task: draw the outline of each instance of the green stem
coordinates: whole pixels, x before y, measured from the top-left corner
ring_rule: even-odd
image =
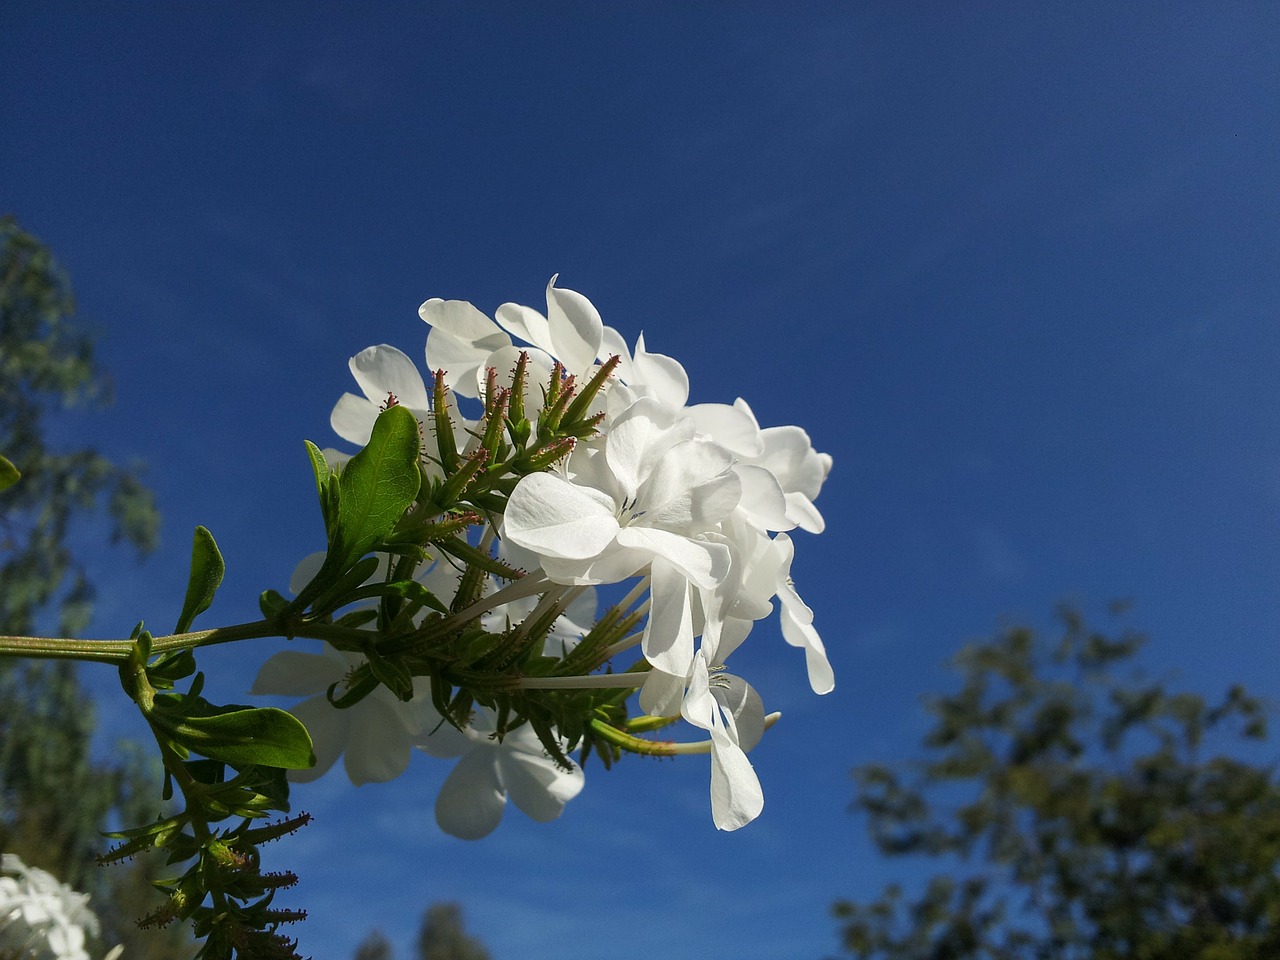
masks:
[[[157,637],[152,640],[151,653],[157,654],[242,640],[281,636],[294,636],[326,640],[366,641],[373,636],[369,632],[330,624],[301,624],[287,625],[274,621],[261,620],[230,626]],[[134,646],[133,639],[111,640],[0,636],[0,656],[12,656],[49,659],[68,659],[119,665],[128,662]]]

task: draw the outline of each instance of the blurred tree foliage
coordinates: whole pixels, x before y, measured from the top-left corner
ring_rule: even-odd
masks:
[[[424,914],[417,946],[419,960],[489,960],[490,954],[480,941],[465,932],[461,907],[453,903],[437,903],[429,906]],[[361,943],[355,955],[355,960],[392,960],[393,952],[390,944],[380,932],[374,931]]]
[[[8,217],[0,219],[0,450],[21,472],[21,479],[0,493],[0,634],[30,634],[40,621],[56,622],[63,634],[74,635],[88,621],[93,593],[82,562],[72,552],[67,538],[71,522],[105,504],[114,542],[125,541],[142,554],[154,547],[159,524],[153,497],[133,469],[122,469],[91,449],[57,453],[45,445],[45,415],[83,401],[103,401],[107,395],[106,382],[93,363],[91,340],[74,325],[70,286],[46,249]],[[129,960],[172,960],[188,952],[186,931],[139,931],[134,923],[155,896],[149,884],[158,864],[137,862],[127,867],[98,868],[93,858],[106,847],[100,832],[117,822],[143,822],[159,813],[159,772],[128,744],[111,763],[95,763],[89,755],[95,712],[70,663],[0,660],[0,851],[12,853],[92,896],[91,905],[102,920],[102,945],[124,944]]]
[[[142,484],[137,468],[124,469],[90,448],[59,453],[46,446],[44,419],[49,412],[82,403],[109,399],[109,384],[93,362],[91,338],[73,322],[74,300],[66,277],[40,242],[20,229],[12,217],[0,218],[0,452],[22,473],[22,479],[0,493],[0,627],[11,634],[31,634],[37,614],[56,607],[60,631],[72,636],[88,623],[93,593],[83,565],[66,542],[70,521],[105,503],[113,542],[125,541],[141,552],[150,551],[157,541],[159,518],[151,491]]]
[[[1256,765],[1210,749],[1266,737],[1268,709],[1237,685],[1213,706],[1199,696],[1117,674],[1144,641],[1129,632],[1113,638],[1089,630],[1075,613],[1063,611],[1063,636],[1050,649],[1023,627],[963,649],[953,661],[964,680],[959,693],[929,700],[934,725],[923,741],[929,755],[906,778],[883,764],[858,768],[856,808],[866,813],[873,839],[884,854],[958,859],[957,873],[935,876],[915,900],[893,884],[872,904],[836,903],[845,951],[864,960],[1263,960],[1280,957],[1280,788],[1275,765]]]

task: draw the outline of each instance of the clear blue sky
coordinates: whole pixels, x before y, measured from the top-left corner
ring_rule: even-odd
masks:
[[[380,926],[406,954],[423,904],[458,899],[497,958],[818,958],[836,949],[826,905],[837,896],[869,897],[902,868],[876,860],[848,807],[851,765],[911,754],[925,723],[918,697],[947,683],[941,660],[1011,618],[1046,626],[1056,602],[1073,598],[1097,615],[1113,597],[1137,602],[1128,622],[1153,634],[1145,664],[1210,694],[1239,679],[1272,698],[1280,693],[1280,272],[1280,7],[1266,3],[901,4],[897,3],[375,4],[349,15],[329,4],[227,4],[206,15],[174,13],[173,5],[97,4],[111,13],[19,0],[0,10],[0,206],[48,243],[68,269],[118,389],[114,408],[63,421],[61,436],[148,461],[165,520],[163,549],[139,568],[106,551],[94,564],[103,593],[93,634],[123,636],[138,618],[165,630],[179,611],[192,526],[208,525],[228,558],[229,576],[209,618],[253,619],[259,590],[278,587],[323,535],[301,439],[332,443],[327,414],[348,383],[347,356],[384,341],[420,358],[425,331],[415,310],[426,297],[467,298],[489,312],[508,299],[538,305],[549,275],[592,298],[607,322],[686,364],[696,402],[747,397],[763,424],[801,423],[836,464],[820,503],[829,527],[821,538],[797,534],[796,578],[837,667],[837,691],[822,700],[809,694],[799,655],[763,626],[734,663],[786,717],[753,755],[768,798],[762,819],[732,836],[710,824],[705,761],[629,762],[609,773],[589,767],[587,787],[558,823],[539,827],[513,811],[490,839],[469,845],[440,834],[430,809],[447,766],[420,755],[402,781],[355,789],[335,774],[295,794],[319,823],[271,854],[303,875],[304,950],[343,960],[369,927]],[[215,691],[241,699],[268,646],[204,655]],[[101,707],[109,732],[135,731],[115,697]]]

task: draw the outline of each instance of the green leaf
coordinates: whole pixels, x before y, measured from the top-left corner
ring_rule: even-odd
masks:
[[[211,533],[202,526],[197,526],[194,533],[191,568],[185,599],[175,633],[186,633],[196,616],[208,609],[221,582],[225,571],[225,564]]]
[[[331,551],[336,546],[344,559],[344,568],[367,553],[389,533],[416,497],[421,481],[419,423],[405,407],[394,406],[381,413],[376,421],[368,444],[346,464],[339,477],[339,498],[337,513],[336,543],[331,543]]]
[[[21,475],[15,466],[5,456],[0,456],[0,491],[8,488],[18,481]]]
[[[291,714],[276,708],[242,708],[229,708],[207,716],[163,717],[152,714],[174,741],[192,752],[239,767],[252,764],[289,769],[303,769],[313,766],[315,762],[310,735],[303,724]]]
[[[336,518],[338,490],[333,481],[332,472],[321,450],[310,441],[304,441],[314,474],[326,530],[331,531]]]

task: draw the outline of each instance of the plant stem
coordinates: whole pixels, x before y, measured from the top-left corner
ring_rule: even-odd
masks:
[[[371,636],[368,632],[329,624],[298,624],[288,625],[272,621],[261,620],[206,630],[154,637],[150,650],[155,654],[243,640],[279,636],[295,636],[308,638],[363,641]],[[49,659],[67,659],[118,665],[127,662],[134,647],[133,639],[107,640],[6,636],[0,636],[0,657],[9,656]]]

